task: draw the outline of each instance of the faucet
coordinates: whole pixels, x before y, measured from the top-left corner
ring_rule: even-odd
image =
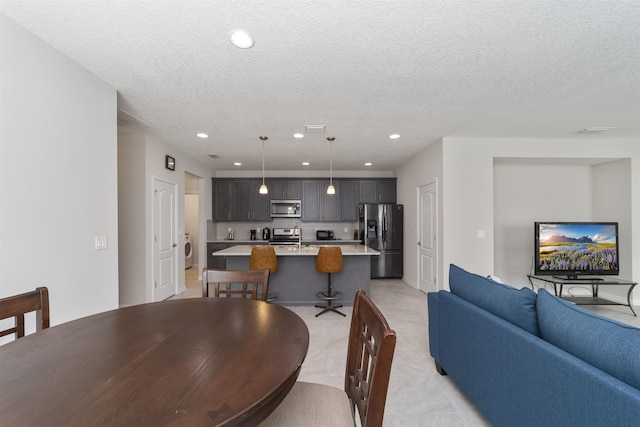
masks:
[[[298,249],[301,249],[301,229],[297,224],[294,228],[294,234],[297,234],[298,237]],[[297,229],[297,233],[296,232]]]

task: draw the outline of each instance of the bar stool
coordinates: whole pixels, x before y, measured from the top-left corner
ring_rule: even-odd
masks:
[[[249,266],[249,270],[260,270],[269,269],[271,274],[276,273],[278,269],[278,260],[274,248],[271,246],[254,246],[251,251]],[[277,294],[269,292],[266,301],[271,302],[277,300]]]
[[[321,291],[316,294],[317,297],[326,301],[326,305],[316,305],[316,307],[325,309],[315,315],[317,317],[328,311],[333,311],[343,316],[347,316],[336,309],[343,306],[341,305],[333,305],[333,301],[338,299],[342,296],[342,292],[337,292],[333,290],[331,279],[331,273],[341,272],[343,268],[343,257],[340,246],[324,246],[319,248],[318,254],[316,260],[316,270],[324,273],[328,273],[328,284],[326,293]]]

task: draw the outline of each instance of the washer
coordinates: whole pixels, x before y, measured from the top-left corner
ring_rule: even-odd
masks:
[[[186,234],[185,237],[185,248],[184,246],[185,252],[185,269],[188,269],[192,267],[193,263],[192,257],[193,255],[193,247],[191,238],[189,234]]]

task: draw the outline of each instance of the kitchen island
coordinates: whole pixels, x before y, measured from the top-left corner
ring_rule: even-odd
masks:
[[[269,293],[278,294],[275,302],[287,305],[312,305],[323,302],[315,296],[318,291],[326,291],[327,285],[327,274],[316,271],[315,266],[316,258],[320,245],[304,245],[300,247],[296,246],[274,246],[278,260],[278,271],[269,276]],[[342,297],[336,301],[344,305],[352,305],[356,291],[362,289],[370,293],[370,257],[379,255],[379,252],[363,245],[340,245],[343,255],[343,268],[341,272],[332,274],[332,282],[334,290],[342,292]],[[244,270],[249,268],[249,261],[252,245],[238,245],[212,253],[214,257],[221,256],[226,257],[226,270]]]

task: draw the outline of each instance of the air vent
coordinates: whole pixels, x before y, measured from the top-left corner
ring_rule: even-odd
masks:
[[[148,124],[143,121],[125,110],[119,109],[117,113],[117,126],[126,126],[140,128],[151,128]]]
[[[597,133],[601,133],[609,131],[613,129],[615,129],[615,127],[590,127],[579,131],[579,133],[592,133],[590,134]]]
[[[309,133],[321,133],[325,132],[326,125],[306,125],[305,128],[306,132]]]
[[[207,153],[207,157],[208,156],[213,159],[218,159],[221,157],[217,154],[215,153]]]

